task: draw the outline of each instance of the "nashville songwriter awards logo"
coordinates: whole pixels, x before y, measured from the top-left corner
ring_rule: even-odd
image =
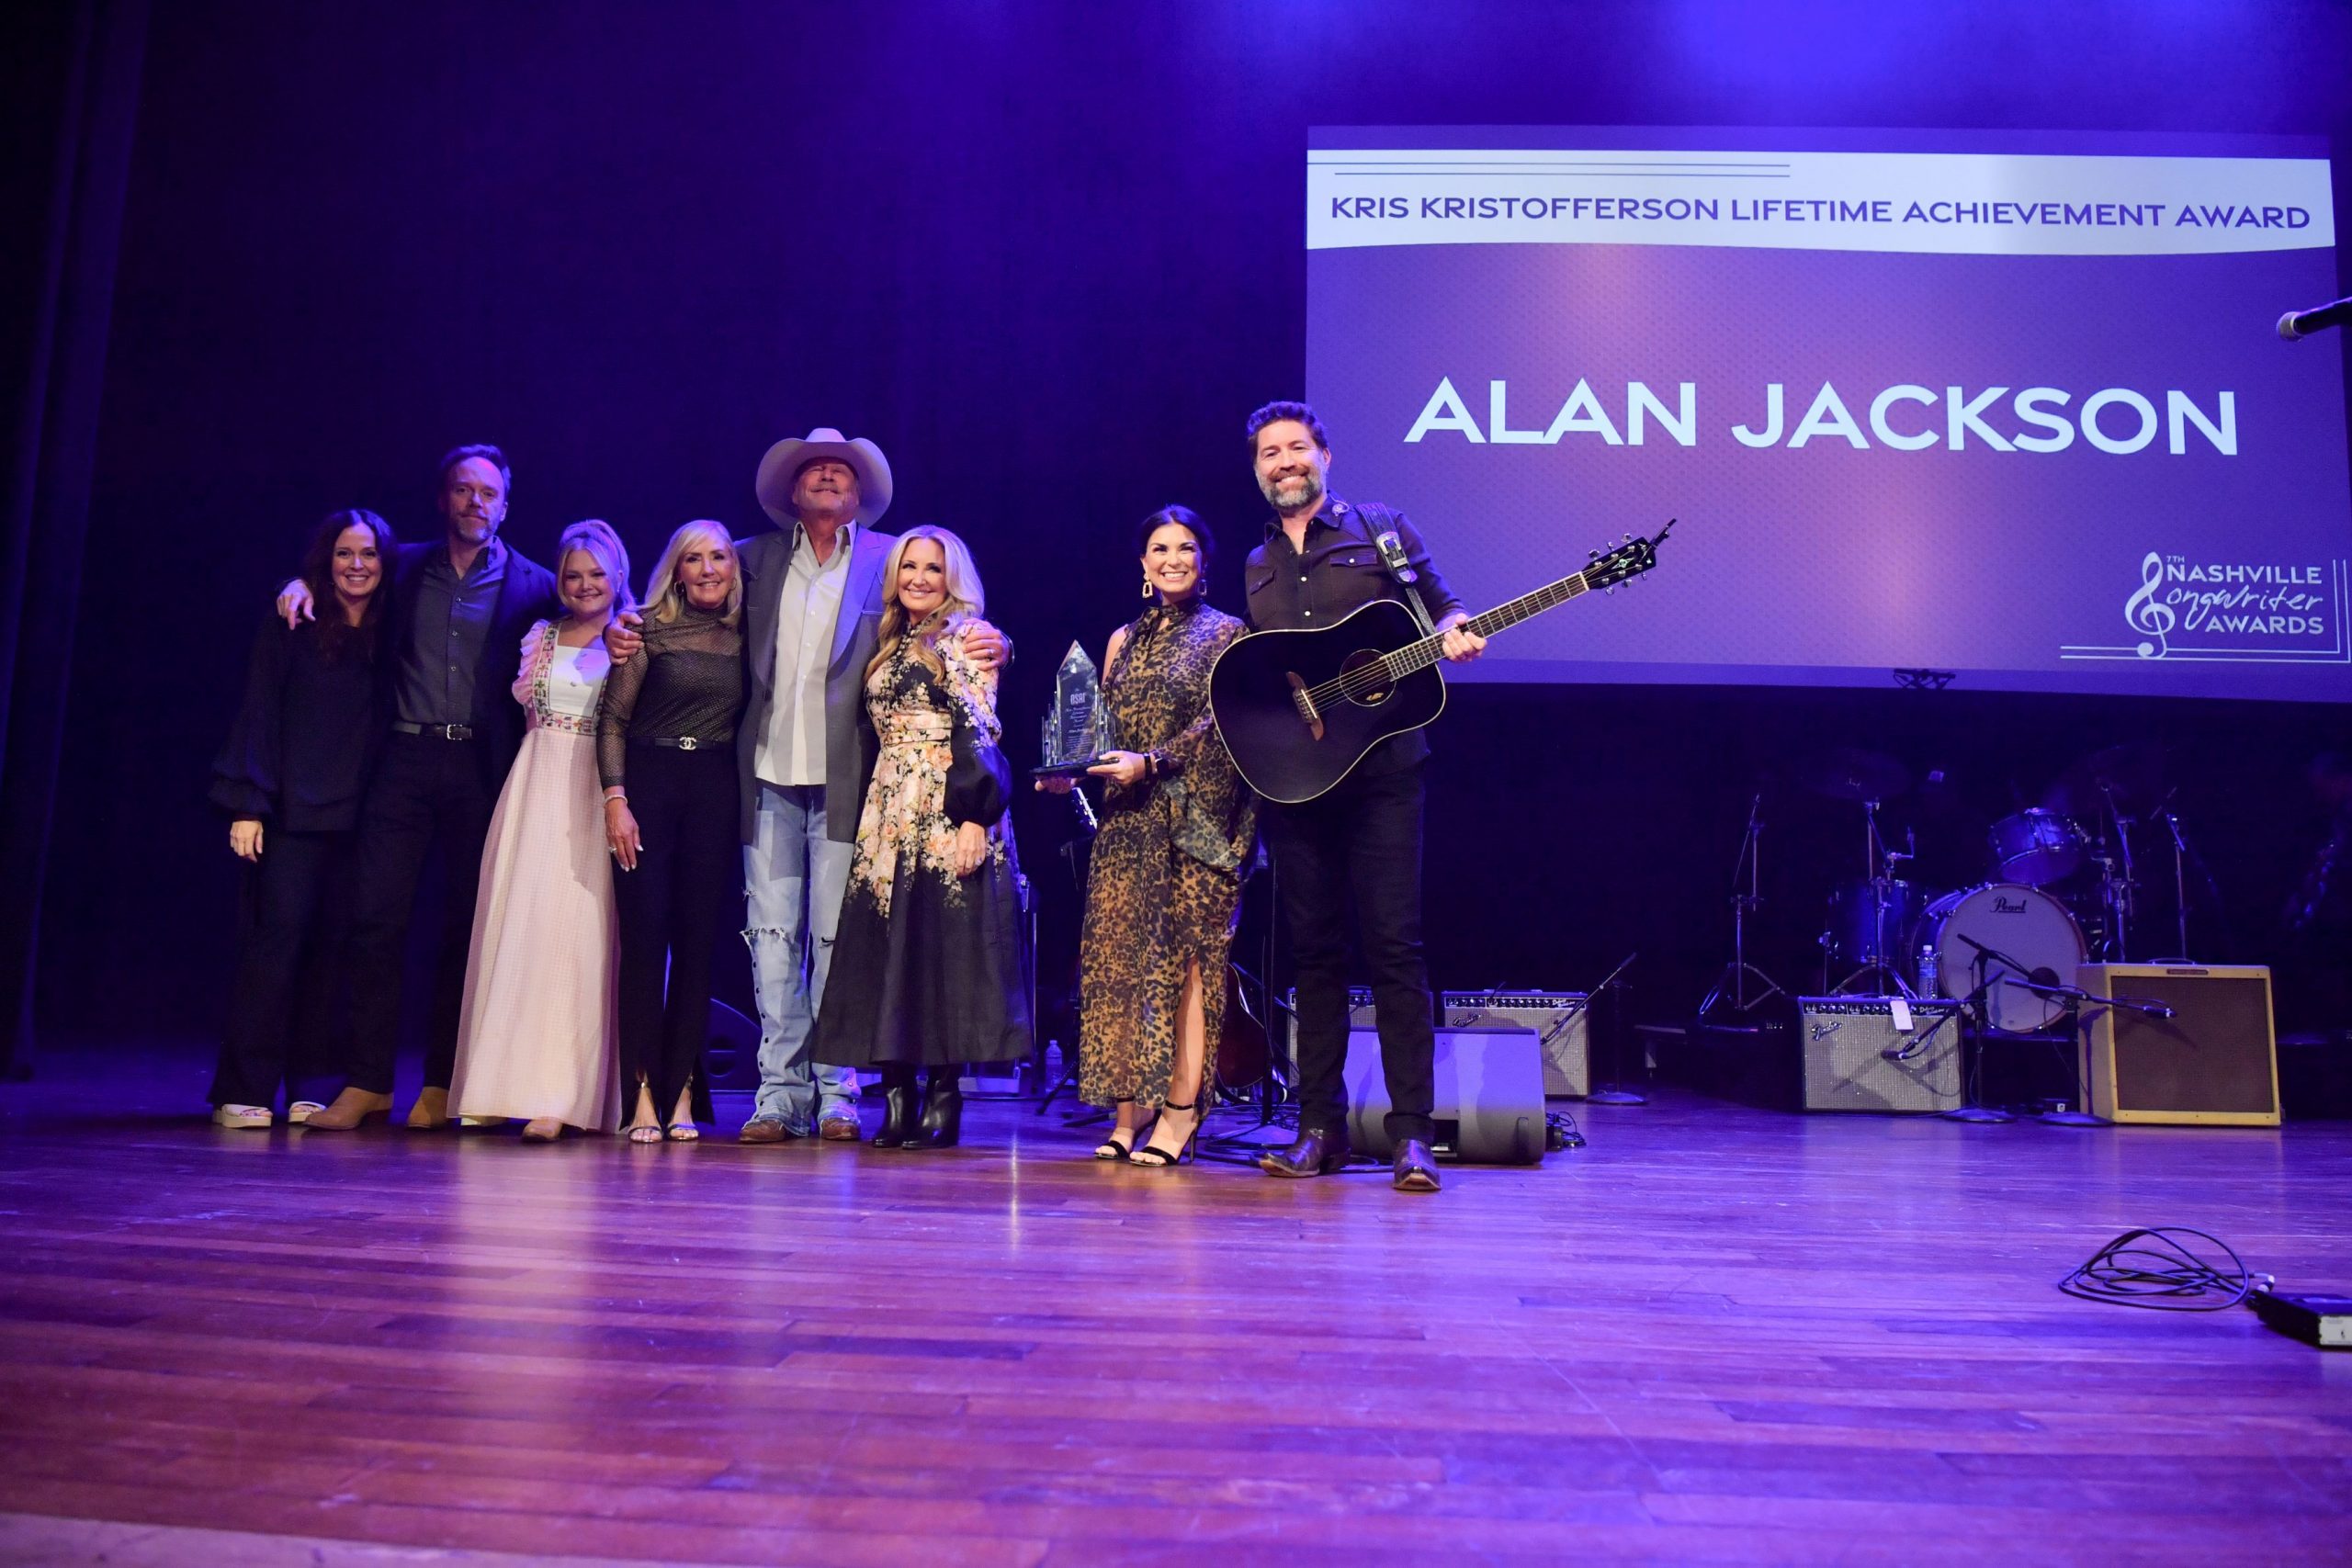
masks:
[[[2124,600],[2121,615],[2135,641],[2122,646],[2069,645],[2060,649],[2064,659],[2286,663],[2352,661],[2346,640],[2347,574],[2344,559],[2303,563],[2206,560],[2151,550],[2140,561],[2140,582]]]

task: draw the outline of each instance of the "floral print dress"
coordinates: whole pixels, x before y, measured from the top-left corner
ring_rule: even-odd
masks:
[[[820,1062],[855,1066],[929,1066],[1018,1059],[1032,1049],[1026,927],[1009,806],[1011,780],[994,710],[996,676],[972,661],[964,640],[978,621],[959,616],[931,631],[910,634],[867,678],[865,694],[878,753],[863,809],[812,1054]],[[967,821],[988,828],[989,852],[978,871],[959,878],[953,868],[956,829]]]

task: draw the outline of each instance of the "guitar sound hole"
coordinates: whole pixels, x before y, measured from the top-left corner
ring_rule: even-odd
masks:
[[[1376,667],[1385,655],[1377,649],[1361,649],[1346,658],[1341,666],[1343,689],[1350,701],[1360,706],[1372,707],[1385,702],[1395,692],[1394,682],[1385,678]]]

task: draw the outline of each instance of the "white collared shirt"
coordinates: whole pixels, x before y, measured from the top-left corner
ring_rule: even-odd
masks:
[[[820,565],[805,528],[796,523],[787,574],[779,597],[772,679],[773,705],[755,752],[755,776],[778,786],[824,784],[827,773],[825,694],[826,675],[858,525],[845,523],[837,534],[831,558]]]

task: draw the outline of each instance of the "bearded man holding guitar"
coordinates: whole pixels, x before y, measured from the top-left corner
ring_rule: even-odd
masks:
[[[1396,1145],[1394,1185],[1401,1191],[1435,1192],[1440,1180],[1431,1151],[1434,1032],[1422,941],[1421,861],[1426,739],[1416,727],[1380,739],[1329,790],[1290,805],[1269,799],[1261,816],[1295,962],[1300,1124],[1296,1142],[1259,1160],[1269,1175],[1305,1179],[1338,1169],[1351,1157],[1342,1074],[1348,1032],[1346,917],[1351,904],[1373,989],[1390,1105],[1385,1126]],[[1306,404],[1277,400],[1256,411],[1247,423],[1258,486],[1278,514],[1246,562],[1247,619],[1253,630],[1308,630],[1331,625],[1374,600],[1417,595],[1447,660],[1467,663],[1484,651],[1485,638],[1462,626],[1470,617],[1436,572],[1418,534],[1401,513],[1343,502],[1325,487],[1331,457],[1325,429]],[[1383,558],[1383,547],[1406,566],[1394,573]]]

